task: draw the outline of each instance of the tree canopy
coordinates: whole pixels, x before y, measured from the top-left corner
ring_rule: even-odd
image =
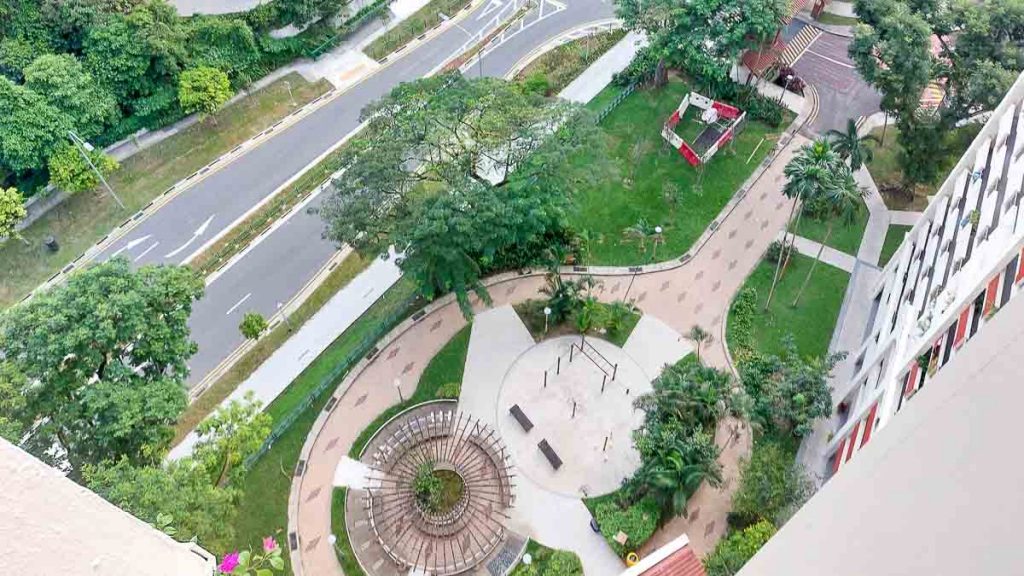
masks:
[[[24,203],[23,195],[15,188],[6,188],[0,187],[0,239],[17,237],[16,226],[26,217],[27,213]]]
[[[422,293],[430,298],[453,291],[466,312],[469,307],[468,293],[475,292],[484,300],[488,297],[479,280],[488,271],[535,261],[549,244],[556,243],[564,231],[564,212],[574,185],[594,175],[570,166],[568,159],[577,152],[603,146],[591,115],[576,105],[527,92],[518,85],[495,79],[469,80],[454,72],[399,85],[390,94],[362,111],[368,127],[341,152],[344,176],[333,181],[333,191],[320,208],[330,238],[367,254],[386,255],[391,247],[403,251],[398,265],[419,284]]]
[[[197,112],[208,115],[215,113],[232,95],[228,76],[223,72],[215,68],[207,66],[200,66],[183,72],[180,76],[179,81],[178,98],[183,110],[189,113]]]
[[[617,13],[628,29],[646,32],[651,43],[651,49],[661,57],[677,63],[685,63],[686,69],[705,79],[727,80],[730,67],[744,50],[756,47],[776,33],[786,13],[787,4],[781,0],[696,0],[685,2],[673,0],[616,0]]]
[[[190,340],[187,322],[193,302],[203,293],[203,282],[188,268],[167,266],[146,266],[132,272],[126,259],[117,258],[73,274],[65,284],[56,286],[0,315],[0,345],[5,361],[26,378],[20,392],[27,401],[21,419],[37,423],[25,448],[44,460],[56,460],[78,471],[83,464],[126,457],[133,462],[147,462],[161,457],[172,435],[170,427],[187,404],[183,382],[188,373],[186,361],[196,350],[196,344]]]

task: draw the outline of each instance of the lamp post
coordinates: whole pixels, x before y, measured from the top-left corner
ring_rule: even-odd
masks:
[[[656,226],[654,230],[655,232],[655,237],[653,243],[652,257],[652,261],[656,260],[656,249],[658,244],[661,239],[661,236],[664,229],[660,226]]]
[[[68,131],[68,135],[74,145],[92,170],[97,176],[109,193],[115,200],[122,210],[126,209],[125,205],[112,189],[101,173],[94,164],[88,154],[94,150],[93,146],[82,139],[72,131]]]
[[[294,98],[291,87],[289,81],[285,80],[283,83],[286,88],[288,92],[292,107],[298,106]]]
[[[400,398],[400,402],[405,402],[404,397],[402,392],[400,379],[396,378],[394,381],[394,385],[398,392],[399,398]]]
[[[287,313],[282,311],[284,305],[281,301],[276,303],[276,308],[283,318],[286,324],[288,331],[291,332],[294,330],[290,322],[290,318]]]
[[[544,314],[545,323],[544,330],[544,334],[546,334],[548,330],[549,322],[549,317],[552,311],[551,308],[546,306],[543,310]]]
[[[783,99],[786,91],[788,91],[788,87],[790,83],[794,77],[791,73],[786,75],[784,89],[780,96],[780,97],[777,103],[781,105]]]

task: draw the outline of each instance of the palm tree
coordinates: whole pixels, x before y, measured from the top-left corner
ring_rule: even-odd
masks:
[[[879,143],[879,139],[872,135],[859,136],[857,131],[856,122],[852,119],[848,119],[845,131],[832,129],[827,132],[826,136],[832,144],[834,149],[843,160],[849,160],[851,169],[856,172],[864,164],[871,161],[873,154],[873,149],[866,144],[870,142]]]
[[[638,241],[638,245],[640,252],[645,252],[646,243],[647,239],[655,235],[655,227],[650,224],[646,219],[640,218],[635,224],[623,229],[623,236],[628,239]]]
[[[830,186],[833,175],[843,164],[841,159],[826,140],[820,139],[802,148],[786,166],[783,172],[787,179],[783,191],[784,195],[793,200],[784,238],[782,254],[777,263],[775,274],[764,309],[768,309],[776,288],[788,263],[789,257],[792,252],[803,209],[798,212],[796,222],[793,228],[792,239],[788,247],[786,238],[789,234],[789,223],[793,218],[793,213],[801,202],[806,205],[823,196]]]
[[[835,222],[839,220],[847,224],[854,220],[862,204],[863,191],[856,183],[849,168],[843,163],[840,170],[836,172],[833,187],[812,206],[811,216],[820,220],[827,220],[828,224],[825,237],[821,242],[814,261],[803,283],[792,304],[795,308],[807,285],[820,259],[824,247],[827,243],[833,230]]]
[[[693,342],[696,348],[696,358],[699,363],[700,361],[700,349],[702,344],[710,343],[713,338],[712,334],[704,329],[700,325],[694,324],[684,337]]]

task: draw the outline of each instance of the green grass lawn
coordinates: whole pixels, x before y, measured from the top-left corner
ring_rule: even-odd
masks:
[[[818,17],[817,21],[823,24],[829,25],[848,26],[854,26],[859,23],[859,19],[855,17],[844,16],[823,11]]]
[[[756,311],[752,318],[751,341],[756,351],[768,354],[777,354],[781,352],[783,339],[788,333],[793,336],[799,353],[806,357],[816,357],[826,354],[839,313],[849,279],[849,273],[820,262],[816,268],[810,282],[797,307],[791,305],[813,261],[810,257],[794,254],[767,311],[762,311],[771,286],[775,268],[773,264],[762,261],[748,278],[741,290],[752,288],[756,291]],[[727,338],[732,353],[736,355],[736,347],[731,332],[735,323],[732,309],[729,318],[729,331]]]
[[[257,546],[263,536],[274,534],[283,536],[287,528],[287,503],[295,465],[304,442],[318,414],[334,390],[329,386],[278,440],[269,451],[252,466],[241,485],[244,494],[241,500],[235,524],[238,547]],[[306,368],[266,410],[277,423],[294,409],[340,364],[362,345],[365,340],[398,323],[396,316],[411,313],[408,304],[416,286],[403,279],[388,291]],[[340,383],[346,373],[341,373],[334,378],[334,384]],[[285,545],[285,559],[288,551]]]
[[[895,253],[897,249],[902,242],[906,233],[908,233],[913,227],[911,226],[891,225],[888,229],[883,245],[878,265],[883,268]]]
[[[592,238],[585,264],[602,265],[639,264],[653,260],[652,245],[649,241],[642,252],[637,243],[623,237],[623,230],[644,218],[651,226],[663,226],[664,243],[657,247],[657,259],[666,259],[682,255],[702,233],[771,149],[774,142],[764,142],[748,164],[747,159],[763,137],[775,135],[780,131],[751,120],[736,140],[717,154],[706,167],[701,191],[693,190],[699,172],[664,141],[660,133],[663,125],[689,88],[681,79],[673,78],[665,88],[637,90],[622,103],[600,124],[607,136],[611,174],[593,186],[585,186],[575,191],[570,223],[576,230],[589,232]],[[600,94],[588,107],[601,110],[620,89],[612,86]],[[602,160],[591,154],[582,154],[574,160],[596,168]]]
[[[449,341],[432,359],[422,374],[412,395],[403,402],[393,405],[383,412],[359,434],[349,451],[349,456],[356,459],[375,432],[395,415],[410,407],[423,402],[437,399],[439,389],[446,384],[457,383],[461,385],[466,359],[471,329],[471,325],[467,325],[452,337]]]
[[[826,245],[856,257],[870,214],[865,204],[861,202],[860,209],[851,222],[837,221],[834,226],[832,232]],[[825,238],[828,226],[828,221],[811,219],[807,213],[800,219],[799,228],[796,233],[800,236],[819,242]]]
[[[549,93],[557,94],[577,77],[589,66],[625,36],[626,30],[618,29],[585,36],[562,45],[546,53],[532,62],[516,76],[516,80],[522,80],[537,74],[542,74],[548,81]]]
[[[885,131],[884,145],[869,144],[873,150],[873,159],[867,166],[888,208],[894,210],[922,210],[928,205],[928,196],[933,195],[981,129],[983,124],[973,123],[956,129],[948,133],[943,156],[934,159],[939,165],[935,181],[915,186],[912,192],[903,187],[904,178],[899,159],[902,149],[897,140],[900,131],[890,124]],[[883,133],[882,128],[877,128],[870,133],[880,139]]]
[[[335,546],[336,554],[344,572],[345,576],[366,576],[355,556],[347,532],[345,503],[346,505],[347,487],[339,487],[334,489],[332,496],[331,523],[331,531],[337,538]]]
[[[208,120],[200,122],[125,160],[120,169],[109,177],[110,184],[128,208],[123,212],[104,191],[82,193],[67,199],[22,232],[29,245],[14,240],[0,245],[0,308],[7,308],[76,258],[119,224],[175,183],[290,113],[294,108],[284,83],[289,81],[296,103],[300,106],[327,91],[330,87],[326,80],[311,84],[295,72],[264,88],[216,113],[217,125]],[[48,235],[54,235],[62,246],[56,254],[48,252],[43,243]]]

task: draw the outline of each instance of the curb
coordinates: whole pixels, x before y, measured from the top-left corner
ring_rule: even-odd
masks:
[[[541,56],[558,47],[579,38],[575,34],[592,28],[598,31],[609,31],[623,28],[623,20],[616,18],[608,18],[584,24],[564,32],[553,37],[527,54],[514,64],[504,78],[510,81],[520,72]]]

